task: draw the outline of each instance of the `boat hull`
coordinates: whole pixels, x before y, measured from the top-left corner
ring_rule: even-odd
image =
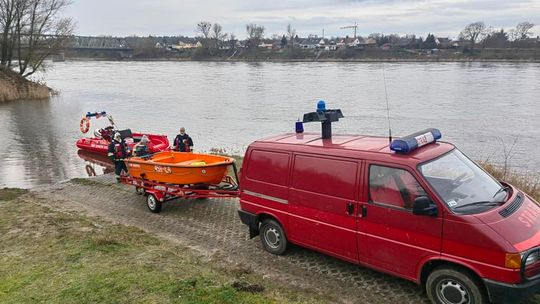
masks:
[[[169,142],[167,136],[163,135],[148,134],[140,133],[133,133],[132,135],[133,141],[127,141],[127,145],[131,150],[137,141],[138,142],[143,135],[146,135],[152,144],[150,147],[150,152],[153,153],[169,150]],[[110,142],[106,140],[97,138],[81,138],[76,142],[76,146],[80,149],[103,155],[107,155]]]
[[[154,154],[151,158],[147,160],[137,157],[133,157],[125,161],[128,168],[129,175],[157,182],[179,185],[205,184],[212,185],[216,185],[220,183],[226,175],[229,166],[233,164],[234,159],[227,157],[205,154],[188,153],[168,151]]]

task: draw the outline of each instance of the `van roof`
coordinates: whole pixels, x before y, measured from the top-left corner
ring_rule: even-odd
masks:
[[[418,163],[426,161],[437,157],[455,148],[455,146],[446,142],[438,141],[419,148],[407,154],[399,154],[390,150],[388,137],[359,135],[334,135],[329,139],[322,139],[320,133],[304,133],[300,134],[292,133],[287,133],[259,140],[252,144],[253,147],[269,147],[298,152],[323,152],[328,155],[355,157],[366,159],[387,160],[389,156],[394,161],[402,163],[411,161]]]

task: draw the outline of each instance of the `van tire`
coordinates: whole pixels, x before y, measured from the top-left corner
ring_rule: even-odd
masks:
[[[280,224],[272,219],[265,219],[262,223],[260,227],[260,236],[261,242],[265,250],[273,254],[282,255],[285,251],[287,247],[287,239],[285,234]]]
[[[428,297],[432,303],[440,304],[455,303],[483,304],[488,302],[483,288],[469,272],[456,267],[443,266],[436,269],[429,274],[426,283],[426,290]]]

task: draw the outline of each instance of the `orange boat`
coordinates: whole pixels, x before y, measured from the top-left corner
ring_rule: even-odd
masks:
[[[220,183],[226,175],[228,167],[234,163],[234,159],[229,157],[214,155],[167,151],[163,152],[159,152],[148,158],[133,157],[125,161],[131,176],[158,182],[178,185],[207,184],[216,185]]]

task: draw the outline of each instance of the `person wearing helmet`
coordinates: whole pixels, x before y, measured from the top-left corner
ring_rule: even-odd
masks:
[[[151,148],[151,143],[146,135],[143,135],[141,139],[133,148],[133,155],[139,157],[148,156],[151,154],[152,146]]]
[[[109,126],[105,128],[100,128],[95,130],[94,132],[94,136],[99,139],[103,139],[110,142],[112,140],[112,136],[114,131],[114,127],[110,126]]]
[[[191,137],[185,133],[185,128],[181,127],[179,131],[181,133],[176,136],[176,137],[174,141],[173,149],[174,151],[185,152],[191,152],[193,149],[193,142]]]
[[[126,174],[128,170],[123,160],[128,157],[129,153],[128,152],[128,148],[125,142],[122,138],[119,132],[114,134],[113,141],[109,144],[108,151],[108,156],[113,160],[115,167],[115,174],[117,181],[120,181],[120,176],[123,170]]]

